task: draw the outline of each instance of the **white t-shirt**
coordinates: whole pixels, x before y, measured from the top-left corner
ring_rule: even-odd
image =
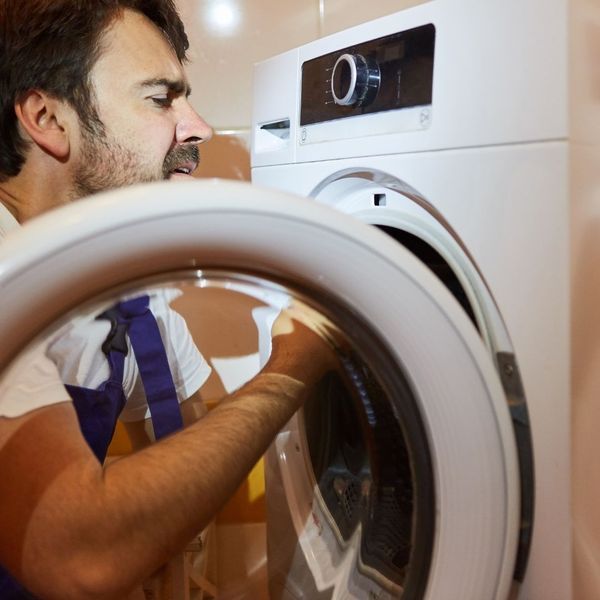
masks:
[[[0,417],[17,417],[39,408],[71,400],[61,380],[56,365],[45,355],[45,345],[39,344],[27,350],[0,375]]]
[[[92,317],[76,317],[60,330],[49,344],[46,354],[57,366],[63,383],[94,389],[98,388],[110,375],[109,364],[100,348],[110,330],[109,320],[97,320]],[[212,370],[194,344],[184,319],[170,307],[170,303],[183,293],[178,289],[158,288],[147,292],[150,298],[149,307],[157,322],[166,353],[179,402],[188,398],[203,385]],[[128,339],[128,350],[124,366],[123,388],[127,401],[119,418],[124,421],[135,421],[150,417],[144,390],[134,352]]]
[[[18,229],[19,225],[18,223],[11,213],[7,210],[5,206],[0,202],[0,241],[11,231]]]
[[[109,377],[109,364],[100,347],[111,329],[107,320],[95,320],[93,316],[75,317],[48,340],[28,349],[0,376],[0,416],[16,417],[41,407],[70,400],[63,383],[95,389]],[[210,374],[211,368],[196,347],[183,318],[171,308],[170,304],[181,292],[175,289],[158,288],[146,292],[150,297],[150,308],[157,321],[166,352],[179,402],[187,399],[202,386]],[[149,418],[150,414],[135,357],[128,340],[129,350],[125,360],[123,387],[127,400],[120,418],[125,421],[134,421]],[[18,223],[0,202],[0,240],[11,231],[18,228]]]

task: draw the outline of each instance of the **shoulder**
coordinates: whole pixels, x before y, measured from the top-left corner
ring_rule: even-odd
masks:
[[[42,407],[69,401],[69,397],[65,389],[55,364],[48,357],[45,352],[46,344],[37,344],[20,355],[0,376],[0,417],[15,418]]]

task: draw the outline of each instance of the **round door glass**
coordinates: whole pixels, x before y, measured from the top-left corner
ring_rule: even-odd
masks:
[[[147,297],[161,333],[186,424],[200,418],[257,374],[270,356],[272,324],[283,315],[306,325],[335,347],[338,364],[310,391],[303,409],[278,437],[279,453],[275,445],[252,475],[259,488],[250,501],[247,481],[210,528],[189,548],[199,572],[187,582],[206,581],[206,591],[218,589],[220,594],[246,587],[248,599],[261,585],[263,597],[280,598],[290,586],[302,586],[304,597],[329,597],[344,590],[354,597],[413,598],[422,594],[427,578],[433,543],[434,519],[433,471],[424,428],[410,383],[385,346],[348,308],[332,298],[309,296],[298,288],[246,274],[220,271],[189,271],[163,278],[146,280],[100,297],[64,317],[36,340],[14,362],[7,373],[41,349],[57,366],[68,389],[97,388],[111,375],[111,354],[126,349],[124,387],[127,399],[108,451],[107,462],[155,442],[156,434],[151,404],[146,397],[141,352],[124,331],[119,332],[112,310]],[[252,569],[214,568],[224,560],[218,541],[220,527],[230,531],[242,549],[248,524],[259,535],[248,551],[254,557]],[[200,384],[200,394],[191,402],[186,401],[187,394]],[[158,584],[155,578],[144,583],[147,590]],[[290,453],[289,460],[280,463],[280,453]],[[249,564],[248,557],[237,564]]]

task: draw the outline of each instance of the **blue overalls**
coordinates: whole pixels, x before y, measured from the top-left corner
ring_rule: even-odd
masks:
[[[95,390],[69,385],[64,385],[73,401],[83,435],[99,461],[103,462],[114,433],[117,421],[126,401],[123,389],[124,362],[128,351],[127,342],[128,336],[132,346],[149,407],[156,440],[182,428],[183,424],[174,383],[157,323],[149,307],[149,297],[145,295],[121,302],[98,317],[110,320],[111,329],[101,349],[107,357],[110,369],[110,377]],[[0,600],[31,600],[35,598],[25,590],[0,567]]]

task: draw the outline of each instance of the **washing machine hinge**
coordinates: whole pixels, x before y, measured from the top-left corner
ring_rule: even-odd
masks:
[[[498,369],[507,400],[511,415],[517,448],[519,465],[521,494],[520,493],[521,511],[521,518],[518,548],[513,577],[516,582],[522,582],[526,571],[531,541],[534,515],[535,493],[535,483],[532,440],[529,416],[520,374],[513,354],[500,352],[496,355]]]
[[[524,392],[518,367],[513,354],[500,352],[496,356],[502,385],[508,400],[509,407],[513,421],[518,421],[520,424],[529,426],[529,421]]]

